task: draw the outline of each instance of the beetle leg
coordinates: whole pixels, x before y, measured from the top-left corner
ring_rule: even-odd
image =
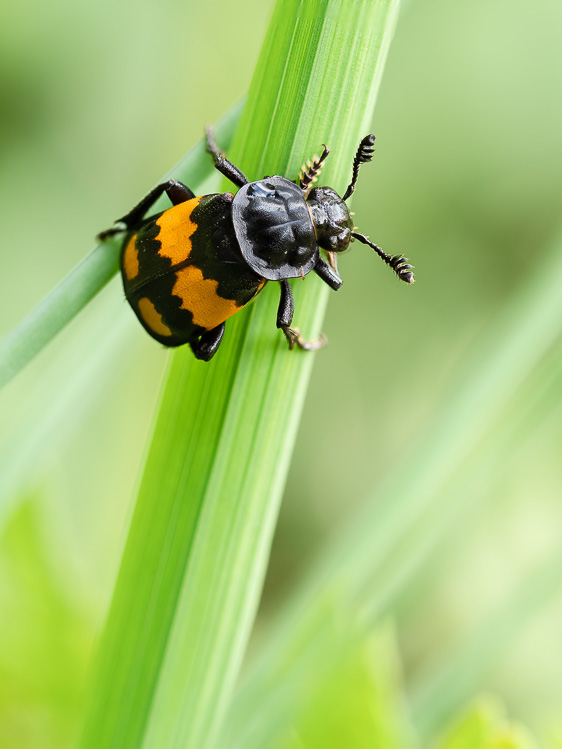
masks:
[[[329,251],[325,251],[328,258],[328,261],[332,269],[339,275],[338,272],[337,253],[335,252]]]
[[[342,286],[343,282],[341,278],[336,271],[332,269],[329,264],[320,257],[314,267],[314,270],[324,282],[328,284],[332,289],[337,290]]]
[[[282,330],[289,344],[289,348],[293,349],[295,345],[304,350],[315,350],[321,348],[326,345],[327,341],[326,337],[322,333],[317,340],[308,341],[300,335],[300,330],[295,327],[291,327],[294,311],[294,299],[289,281],[287,279],[280,281],[281,291],[281,296],[277,314],[277,327]]]
[[[206,150],[212,155],[214,163],[216,169],[220,172],[237,186],[241,187],[249,182],[245,174],[237,167],[233,163],[227,159],[225,153],[221,151],[215,142],[213,128],[207,124],[205,131],[207,146]]]
[[[159,184],[124,216],[116,221],[113,227],[102,232],[98,235],[98,239],[102,241],[114,234],[136,228],[141,222],[146,212],[165,191],[174,206],[187,201],[195,197],[194,193],[186,186],[178,180],[171,179],[166,182]]]
[[[290,326],[291,325],[294,313],[294,299],[289,281],[287,279],[280,281],[281,292],[281,296],[277,314],[277,327],[282,329]]]
[[[225,322],[202,334],[198,342],[195,343],[191,342],[190,346],[196,358],[205,361],[209,361],[216,353],[220,345],[224,335],[225,329]]]

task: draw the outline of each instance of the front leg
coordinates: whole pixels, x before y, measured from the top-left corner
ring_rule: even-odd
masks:
[[[196,197],[190,189],[180,181],[171,179],[166,182],[158,185],[152,190],[132,209],[124,216],[116,221],[112,227],[102,232],[98,235],[98,239],[102,241],[115,234],[121,232],[136,229],[140,224],[145,214],[148,210],[165,191],[174,206],[187,201]]]
[[[316,350],[326,345],[327,341],[326,337],[322,333],[317,340],[308,341],[301,336],[299,328],[291,327],[294,311],[294,299],[289,281],[287,279],[280,281],[281,291],[281,296],[277,316],[277,328],[282,330],[289,344],[289,348],[293,349],[295,345],[304,350]]]
[[[325,261],[320,257],[314,267],[314,270],[325,283],[329,285],[332,289],[337,290],[343,285],[343,281],[337,272]]]

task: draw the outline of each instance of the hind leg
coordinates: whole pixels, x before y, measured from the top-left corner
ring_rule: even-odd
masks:
[[[202,334],[198,342],[190,342],[190,346],[196,358],[203,361],[209,361],[216,353],[222,341],[225,330],[225,324],[224,322],[213,329]]]
[[[237,167],[233,163],[227,159],[225,154],[220,150],[215,141],[212,127],[208,125],[205,131],[207,146],[207,150],[213,157],[215,168],[230,180],[238,187],[241,187],[249,182],[245,174]]]
[[[148,194],[124,216],[116,221],[112,227],[102,232],[98,235],[98,239],[102,241],[111,236],[117,233],[125,231],[134,230],[142,221],[145,213],[165,191],[173,205],[177,205],[196,197],[190,189],[180,181],[171,179],[157,186]]]

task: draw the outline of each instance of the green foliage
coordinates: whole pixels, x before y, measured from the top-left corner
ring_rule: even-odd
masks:
[[[337,749],[344,746],[350,749],[371,749],[378,746],[387,749],[404,749],[413,746],[406,714],[403,708],[398,656],[393,635],[388,628],[382,628],[365,638],[359,637],[353,622],[341,616],[331,617],[332,633],[329,639],[328,650],[339,649],[347,654],[336,671],[327,678],[319,679],[318,674],[310,672],[306,675],[307,693],[300,706],[287,738],[275,745],[275,749],[299,749],[318,747]],[[328,656],[327,652],[320,655],[319,661]]]
[[[437,749],[537,749],[534,741],[523,727],[509,723],[505,715],[505,711],[496,699],[487,697],[480,700],[468,709],[464,715],[460,717],[445,739],[438,745]]]
[[[39,530],[37,504],[34,497],[27,497],[28,501],[13,517],[4,534],[0,560],[2,571],[0,579],[0,634],[3,644],[0,657],[0,746],[10,749],[20,746],[45,746],[45,735],[53,745],[68,746],[75,730],[76,714],[81,707],[79,695],[73,685],[83,678],[88,636],[85,613],[75,606],[68,594],[52,573],[49,550]]]

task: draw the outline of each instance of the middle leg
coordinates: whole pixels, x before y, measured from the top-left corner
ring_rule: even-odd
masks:
[[[314,268],[314,270],[324,282],[336,291],[342,286],[343,282],[336,270],[321,258],[319,258]]]
[[[299,328],[291,327],[294,311],[294,299],[289,281],[287,279],[280,281],[281,291],[281,297],[278,309],[277,318],[277,327],[282,330],[289,344],[289,348],[293,349],[295,345],[299,348],[305,350],[316,350],[326,345],[327,341],[326,337],[322,333],[317,340],[308,341],[301,336]]]

